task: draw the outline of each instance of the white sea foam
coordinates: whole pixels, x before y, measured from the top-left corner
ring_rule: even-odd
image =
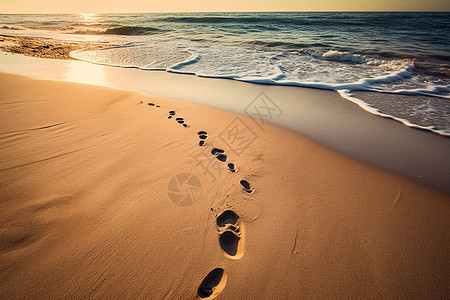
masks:
[[[349,90],[338,90],[339,94],[344,98],[356,104],[366,111],[379,116],[395,120],[400,122],[409,127],[424,130],[433,132],[437,133],[441,135],[450,137],[450,130],[442,129],[437,129],[432,126],[423,126],[415,124],[410,121],[406,119],[397,117],[393,115],[387,114],[382,112],[378,109],[367,103],[353,96]],[[424,108],[427,109],[429,108]]]
[[[321,55],[324,59],[337,61],[344,62],[349,62],[353,63],[358,64],[366,63],[369,60],[363,56],[359,55],[352,54],[344,52],[342,52],[334,50],[331,50]]]
[[[421,78],[415,78],[418,84],[411,80],[415,76],[415,67],[413,62],[400,60],[384,60],[332,50],[324,53],[302,49],[295,51],[259,51],[238,46],[215,44],[197,46],[193,41],[169,41],[161,40],[150,43],[140,42],[130,42],[118,47],[112,47],[102,50],[76,51],[71,54],[73,58],[104,64],[127,67],[134,67],[146,70],[164,70],[169,72],[215,78],[224,78],[256,83],[308,87],[338,91],[344,98],[357,104],[370,113],[397,120],[408,126],[436,132],[443,135],[449,135],[449,129],[436,129],[431,126],[420,126],[405,119],[399,118],[393,114],[381,113],[378,109],[351,95],[351,91],[371,91],[409,95],[425,95],[450,99],[450,86],[442,83],[423,83]]]
[[[186,74],[196,75],[196,73],[182,70],[183,68],[184,67],[188,65],[194,64],[200,60],[201,59],[201,55],[193,51],[189,51],[191,55],[187,60],[177,63],[167,68],[166,71],[171,72],[177,73]]]

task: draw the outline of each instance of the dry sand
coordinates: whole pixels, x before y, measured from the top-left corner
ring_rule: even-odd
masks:
[[[0,72],[0,299],[47,298],[105,298],[192,299],[212,293],[218,299],[289,299],[364,298],[443,299],[449,296],[449,196],[399,176],[369,166],[336,153],[291,132],[269,125],[262,130],[255,127],[250,119],[214,109],[163,98],[92,86],[32,79]],[[253,141],[244,151],[233,147],[233,129],[245,127],[255,134]],[[182,185],[177,195],[173,186],[180,180],[190,180],[191,186]],[[198,131],[206,131],[206,145],[200,148]],[[241,179],[249,182],[252,193],[245,192],[240,184]],[[227,162],[235,163],[236,173],[228,171]],[[212,147],[225,150],[213,157]],[[180,117],[184,118],[185,128],[176,119]],[[177,113],[168,119],[171,109]]]

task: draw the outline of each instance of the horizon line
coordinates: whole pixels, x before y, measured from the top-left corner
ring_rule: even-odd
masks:
[[[174,13],[267,13],[271,12],[278,13],[310,12],[312,13],[329,12],[400,12],[398,13],[407,12],[419,12],[442,13],[446,13],[450,12],[450,10],[259,10],[261,11],[255,10],[231,11],[159,11],[137,12],[133,11],[125,12],[113,12],[109,11],[99,12],[49,12],[40,12],[36,13],[28,12],[1,12],[0,10],[0,15],[29,14],[37,15],[60,14],[147,14]]]
[[[353,13],[371,12],[376,13],[382,12],[403,13],[411,13],[415,12],[420,13],[449,13],[450,10],[441,11],[437,11],[415,10],[302,10],[282,11],[270,10],[265,11],[164,11],[142,12],[41,12],[37,13],[27,12],[0,12],[0,15],[25,14],[40,14],[44,15],[49,14],[149,14],[172,13],[272,13],[293,13],[297,12],[302,13],[313,13],[330,12]]]

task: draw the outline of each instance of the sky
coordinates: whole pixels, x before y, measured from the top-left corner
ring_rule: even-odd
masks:
[[[104,0],[0,0],[0,13],[100,13],[104,12],[121,13],[131,12],[135,13],[154,12],[198,12],[209,11],[218,12],[241,11],[450,11],[450,0],[221,0]]]

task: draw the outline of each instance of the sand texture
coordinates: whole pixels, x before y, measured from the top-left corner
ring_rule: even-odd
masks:
[[[343,156],[296,134],[270,125],[260,128],[249,118],[205,107],[164,98],[93,86],[34,79],[0,72],[0,299],[106,299],[196,299],[328,299],[332,298],[423,299],[443,299],[449,296],[449,195]],[[235,135],[237,129],[248,130],[243,139]]]
[[[86,50],[96,48],[103,48],[112,45],[108,45],[100,43],[76,41],[64,41],[47,38],[33,37],[0,35],[0,50],[2,51],[29,56],[50,59],[64,59],[69,60],[74,59],[69,56],[71,51],[84,49]]]

